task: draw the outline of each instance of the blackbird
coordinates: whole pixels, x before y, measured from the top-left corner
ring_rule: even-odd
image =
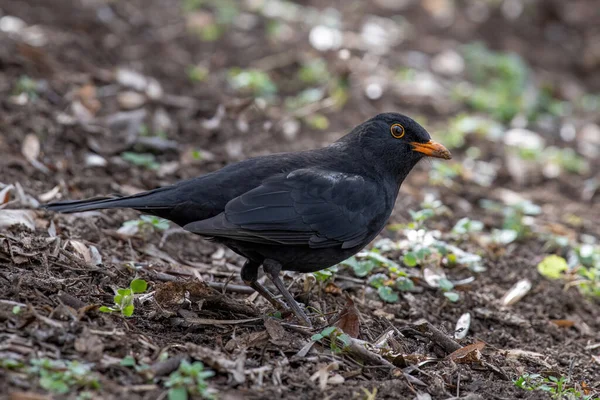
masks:
[[[382,231],[393,209],[402,182],[417,163],[425,156],[450,160],[451,154],[444,146],[431,140],[429,133],[413,119],[398,113],[383,113],[369,119],[329,146],[313,150],[262,156],[235,163],[213,172],[168,186],[126,197],[108,197],[52,203],[42,206],[50,210],[69,213],[112,208],[130,208],[170,220],[189,231],[223,244],[247,259],[241,271],[241,278],[276,307],[288,310],[285,304],[258,281],[258,270],[261,265],[296,316],[309,327],[311,322],[286,288],[279,276],[281,270],[313,272],[335,265],[360,251]]]

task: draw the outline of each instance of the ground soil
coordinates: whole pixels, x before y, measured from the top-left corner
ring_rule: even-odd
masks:
[[[431,289],[405,294],[398,304],[385,304],[346,270],[334,282],[353,298],[361,315],[360,338],[372,342],[393,325],[400,328],[424,319],[450,336],[460,315],[469,311],[474,319],[463,345],[484,341],[483,363],[457,363],[444,358],[449,353],[421,336],[394,337],[399,353],[427,356],[437,359],[410,373],[420,381],[416,382],[396,370],[351,360],[317,344],[305,357],[297,354],[309,338],[288,326],[268,327],[262,318],[273,310],[261,299],[248,294],[226,293],[225,308],[184,304],[172,313],[151,301],[138,304],[132,318],[100,313],[89,305],[111,304],[114,288],[127,286],[135,276],[149,281],[151,290],[161,289],[171,279],[194,281],[199,276],[206,281],[242,285],[238,275],[243,259],[191,234],[175,231],[165,239],[161,231],[125,239],[116,232],[123,222],[137,218],[136,212],[121,210],[81,215],[57,215],[37,210],[34,231],[21,226],[0,231],[0,299],[27,305],[18,315],[5,302],[0,309],[0,352],[28,359],[45,357],[93,363],[102,386],[97,398],[155,399],[165,395],[165,389],[118,362],[130,354],[141,364],[157,365],[163,352],[199,359],[218,371],[210,383],[221,399],[282,397],[291,399],[364,398],[376,390],[376,398],[413,399],[421,391],[438,400],[475,393],[485,399],[545,398],[543,393],[518,390],[511,381],[526,372],[569,377],[572,383],[600,391],[600,365],[594,345],[600,342],[600,310],[598,301],[585,298],[575,289],[541,277],[535,267],[545,252],[543,240],[536,238],[484,253],[486,271],[460,290],[461,300],[453,304]],[[110,193],[130,194],[205,173],[249,156],[319,147],[368,117],[371,110],[403,107],[390,97],[366,108],[353,98],[342,112],[330,116],[330,134],[305,128],[291,141],[271,114],[255,106],[245,107],[221,78],[191,85],[185,72],[190,64],[208,61],[214,69],[247,65],[283,50],[270,45],[259,25],[241,45],[233,34],[211,44],[188,35],[178,2],[164,0],[100,1],[38,0],[22,1],[0,0],[1,12],[44,27],[49,42],[41,49],[26,46],[7,34],[0,37],[0,182],[19,184],[34,198],[58,186],[57,198],[80,198]],[[145,105],[149,112],[164,109],[173,121],[167,138],[178,143],[178,150],[158,152],[159,162],[179,162],[177,170],[163,174],[118,161],[120,137],[101,137],[106,167],[85,167],[92,134],[80,126],[58,123],[57,116],[68,111],[86,83],[103,89],[96,96],[101,105],[97,117],[113,115],[119,109],[111,73],[117,67],[126,67],[157,79],[166,94],[195,100],[191,107],[162,99]],[[454,213],[438,222],[440,229],[448,229],[464,215],[483,220],[487,226],[498,226],[501,216],[490,214],[478,206],[479,199],[495,197],[499,188],[508,188],[543,206],[543,224],[562,223],[566,214],[582,218],[574,232],[600,236],[598,196],[584,202],[579,194],[583,178],[570,176],[518,188],[502,171],[492,191],[459,182],[452,188],[427,188],[427,163],[422,163],[407,181],[390,223],[406,222],[409,209],[417,209],[425,191],[434,191]],[[536,41],[546,24],[555,23],[570,31],[584,28],[553,15],[535,15],[529,37],[507,35],[504,41],[493,39],[482,26],[456,32],[429,25],[423,10],[413,7],[406,14],[413,19],[417,38],[427,38],[426,43],[482,38],[498,48],[514,47],[540,68],[538,52],[552,62],[551,46]],[[345,306],[345,296],[315,284],[305,292],[302,277],[290,275],[294,294],[325,312],[334,314]],[[16,392],[44,393],[36,381],[21,373],[0,369],[1,397],[26,398]],[[20,106],[8,100],[16,81],[23,75],[46,81],[46,86],[36,101]],[[551,63],[554,73],[579,77],[577,81],[593,90],[597,82],[576,59],[562,56],[560,64]],[[49,170],[37,169],[20,154],[24,136],[31,133],[38,135],[42,147],[39,159]],[[498,301],[516,281],[526,278],[532,282],[532,291],[513,307],[502,307]],[[346,382],[321,389],[312,375],[326,365],[335,365]],[[97,247],[103,264],[92,267],[75,253],[69,239]],[[210,362],[214,359],[239,362],[244,382],[236,381],[226,368]],[[204,124],[224,104],[227,110],[219,128],[210,131]],[[250,319],[243,323],[190,323],[184,312],[212,321]],[[511,32],[523,31],[525,22],[513,26],[496,16],[490,22]],[[387,12],[373,5],[349,9],[348,13],[370,12],[383,15]],[[211,153],[198,161],[185,156],[194,148]],[[470,275],[466,271],[449,269],[448,275],[455,279]],[[442,116],[428,108],[419,112],[435,120]],[[244,133],[239,128],[240,112],[249,126]],[[414,38],[403,46],[428,47]],[[383,236],[401,240],[398,232],[384,231]],[[557,326],[556,320],[573,321],[569,327]],[[309,47],[305,37],[296,46],[305,50]],[[204,349],[216,350],[219,356],[207,357]],[[49,236],[48,229],[56,229],[56,237]],[[529,353],[515,357],[516,349]]]

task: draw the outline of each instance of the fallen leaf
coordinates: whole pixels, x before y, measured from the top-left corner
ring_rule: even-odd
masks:
[[[41,202],[45,203],[50,201],[56,197],[60,191],[60,186],[57,185],[52,189],[49,191],[38,196],[38,198]]]
[[[455,339],[464,339],[466,336],[469,330],[471,322],[471,317],[470,313],[465,313],[461,315],[461,316],[458,320],[456,326],[454,336]]]
[[[87,264],[91,263],[92,259],[90,251],[87,246],[83,243],[78,241],[72,240],[70,240],[69,243],[72,247],[81,257]]]
[[[91,246],[89,247],[91,255],[91,259],[92,265],[101,265],[102,263],[102,257],[98,250],[95,246]]]
[[[565,328],[569,328],[574,326],[575,325],[575,321],[566,319],[559,319],[557,320],[550,320],[550,322],[551,322],[559,327]]]
[[[10,201],[10,192],[15,189],[14,185],[10,184],[6,186],[1,190],[0,191],[0,205],[7,203]]]
[[[268,318],[264,320],[264,325],[271,340],[274,344],[285,342],[288,335],[285,330],[282,326],[281,323],[272,318]]]
[[[359,334],[360,329],[360,325],[358,311],[353,301],[350,296],[347,296],[347,300],[345,305],[341,312],[341,317],[336,326],[344,332],[353,338],[357,338]]]
[[[501,303],[506,306],[515,304],[520,300],[531,290],[532,286],[531,282],[527,279],[522,279],[513,285],[505,294],[501,299]]]
[[[12,226],[21,224],[25,226],[32,231],[35,230],[35,224],[34,222],[35,212],[31,210],[0,210],[0,229],[8,228]]]
[[[21,151],[24,157],[29,161],[36,160],[40,153],[41,148],[39,140],[37,136],[33,134],[27,134],[24,139],[22,144]]]
[[[342,294],[342,291],[340,287],[336,285],[332,282],[329,282],[324,289],[326,293],[330,293],[340,295]]]
[[[458,363],[472,363],[479,362],[481,358],[481,354],[480,351],[485,347],[485,343],[480,341],[470,345],[465,346],[453,352],[447,356],[447,359],[454,361]]]

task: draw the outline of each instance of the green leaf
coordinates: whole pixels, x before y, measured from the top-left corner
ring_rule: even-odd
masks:
[[[313,341],[320,341],[324,336],[320,333],[318,333],[313,335],[312,334],[311,339]]]
[[[147,289],[147,283],[145,280],[141,279],[135,279],[131,281],[130,286],[131,290],[135,293],[144,293]]]
[[[169,389],[168,394],[168,399],[171,400],[187,400],[188,398],[188,393],[186,388],[184,387],[175,387],[177,388],[173,388]]]
[[[454,287],[454,285],[446,278],[440,278],[438,282],[438,286],[444,291],[448,291],[453,289]]]
[[[21,312],[21,306],[17,305],[15,305],[12,309],[12,314],[17,315]]]
[[[102,306],[97,309],[101,312],[108,313],[115,311],[113,309],[106,306]]]
[[[407,266],[410,267],[414,267],[416,266],[418,261],[415,253],[413,252],[408,252],[404,255],[403,259],[403,263]]]
[[[382,286],[378,288],[378,293],[381,299],[389,303],[396,303],[399,299],[399,295],[390,287],[386,286]]]
[[[564,272],[568,270],[568,265],[565,259],[559,256],[555,255],[551,255],[546,257],[543,261],[538,264],[537,269],[540,274],[549,279],[558,279],[563,276]]]
[[[124,296],[119,294],[113,297],[113,300],[115,304],[122,304],[122,303]]]
[[[380,273],[371,276],[367,281],[367,283],[371,286],[375,288],[378,288],[384,285],[385,281],[389,279],[387,275]]]
[[[117,291],[118,295],[124,296],[128,296],[132,294],[132,292],[130,288],[118,288]]]
[[[344,333],[344,334],[339,335],[338,338],[343,344],[345,346],[346,346],[350,345],[351,341],[351,337],[347,334]]]
[[[126,317],[131,317],[134,311],[134,306],[135,305],[131,304],[126,306],[122,309],[122,314]]]
[[[130,355],[129,355],[125,357],[120,361],[120,365],[126,367],[132,367],[136,365],[136,362],[134,357]]]
[[[69,386],[64,382],[58,379],[58,377],[55,378],[53,375],[41,376],[39,383],[41,387],[51,392],[61,394],[65,394],[69,392]]]
[[[331,335],[337,328],[334,326],[330,326],[332,327],[326,327],[321,333],[321,334],[323,337],[327,337]]]
[[[413,281],[411,279],[404,277],[400,277],[396,279],[395,285],[398,290],[403,291],[409,291],[413,290],[415,286]]]
[[[453,302],[457,302],[459,299],[459,294],[455,292],[450,291],[448,292],[444,292],[444,296],[450,301]]]

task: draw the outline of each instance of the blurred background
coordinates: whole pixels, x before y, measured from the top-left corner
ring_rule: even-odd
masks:
[[[600,10],[597,0],[328,0],[321,1],[235,0],[0,0],[0,208],[29,210],[44,202],[114,193],[128,195],[206,173],[251,156],[284,151],[296,151],[327,145],[361,122],[383,111],[401,112],[415,118],[440,142],[453,151],[453,160],[422,162],[404,183],[390,226],[368,254],[341,273],[367,279],[372,302],[360,306],[367,319],[385,303],[388,315],[413,320],[428,312],[431,321],[453,329],[454,320],[475,306],[500,308],[476,293],[491,293],[499,299],[515,282],[527,282],[533,290],[520,312],[523,319],[572,320],[578,331],[547,331],[545,324],[523,343],[517,327],[504,336],[494,331],[483,318],[473,323],[478,336],[498,345],[512,343],[533,350],[540,335],[559,361],[564,338],[596,341],[600,279]],[[96,245],[106,264],[116,267],[128,260],[143,266],[173,263],[166,253],[207,265],[239,270],[241,259],[196,238],[192,245],[164,241],[162,221],[140,220],[135,212],[119,210],[108,219],[96,215],[77,220],[28,214],[25,225],[43,235],[62,235]],[[416,295],[408,311],[398,306],[398,294],[413,290],[421,278],[439,292]],[[144,225],[150,227],[144,240],[157,244],[163,253],[140,250],[146,242],[136,242]],[[381,278],[381,253],[397,268]],[[435,265],[434,277],[411,270],[416,265]],[[316,276],[317,283],[330,281],[335,271]],[[582,361],[576,371],[594,371]],[[440,289],[439,278],[454,282]],[[0,229],[16,224],[1,220]],[[470,288],[456,290],[457,281]],[[579,359],[590,360],[587,349]]]

